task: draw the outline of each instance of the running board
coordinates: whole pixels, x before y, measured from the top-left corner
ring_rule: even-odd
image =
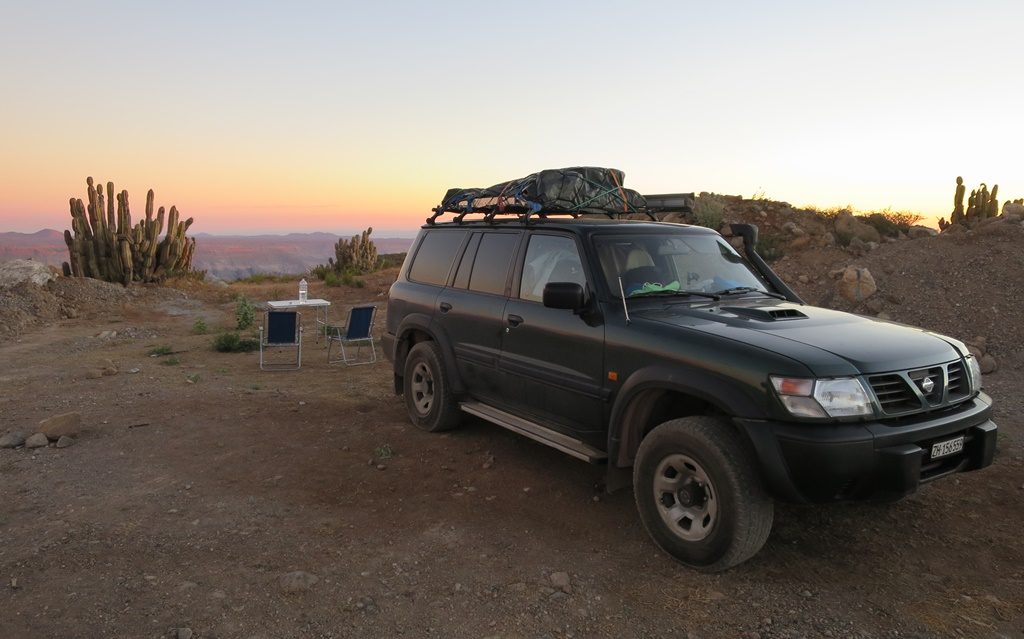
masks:
[[[582,460],[593,463],[606,459],[607,454],[581,441],[488,405],[478,402],[466,402],[460,404],[460,410],[522,435]]]

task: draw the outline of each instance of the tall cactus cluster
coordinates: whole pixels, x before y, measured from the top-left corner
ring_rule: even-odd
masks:
[[[375,245],[370,238],[372,227],[348,240],[339,239],[335,245],[335,257],[328,260],[328,265],[331,270],[339,273],[347,271],[352,271],[358,273],[368,273],[378,269],[378,253]]]
[[[999,216],[998,198],[998,185],[994,185],[990,193],[985,183],[981,184],[978,189],[972,190],[968,199],[968,205],[965,211],[964,204],[965,189],[962,177],[957,176],[956,181],[957,185],[954,197],[954,208],[949,223],[943,218],[939,220],[939,226],[943,230],[954,224],[970,226],[981,220]]]
[[[164,237],[159,236],[164,231],[165,209],[160,207],[154,219],[154,191],[148,190],[145,213],[145,219],[132,226],[128,193],[125,189],[116,194],[116,211],[114,183],[106,182],[106,195],[102,185],[97,187],[91,176],[87,179],[88,191],[88,206],[80,199],[70,198],[70,207],[73,232],[65,229],[64,238],[68,247],[70,260],[62,264],[65,276],[87,277],[126,284],[133,282],[159,282],[171,272],[183,273],[191,271],[196,239],[186,237],[185,233],[193,222],[192,217],[180,222],[177,208],[172,206],[167,216],[167,231]]]

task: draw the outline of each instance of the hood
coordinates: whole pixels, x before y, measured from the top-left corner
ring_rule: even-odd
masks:
[[[959,358],[960,354],[949,339],[926,330],[888,321],[783,301],[749,297],[704,304],[670,302],[658,308],[630,309],[634,317],[687,328],[742,342],[790,357],[805,364],[818,376],[848,374],[822,354],[830,354],[852,365],[858,372],[868,374],[925,367]],[[810,353],[808,348],[821,352]]]

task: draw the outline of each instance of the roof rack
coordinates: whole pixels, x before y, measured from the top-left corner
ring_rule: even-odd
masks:
[[[560,169],[548,169],[520,178],[485,188],[453,188],[448,190],[439,205],[432,209],[433,215],[426,220],[427,225],[434,225],[439,217],[447,213],[454,214],[453,223],[462,224],[470,214],[482,215],[482,222],[515,221],[525,224],[555,216],[579,217],[585,214],[604,215],[612,219],[619,219],[625,215],[644,215],[656,222],[655,212],[691,212],[694,198],[692,193],[645,196],[623,186],[624,173],[616,169],[597,167],[572,167]]]

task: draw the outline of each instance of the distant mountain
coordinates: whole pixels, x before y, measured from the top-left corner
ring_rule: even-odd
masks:
[[[196,235],[197,243],[194,266],[222,279],[231,280],[259,273],[283,274],[300,273],[315,265],[326,263],[328,258],[334,256],[334,246],[339,236],[329,233],[315,232],[278,235],[239,236],[221,236],[202,233]],[[30,259],[57,266],[67,259],[67,249],[61,232],[49,228],[33,233],[0,232],[0,262],[15,259]],[[407,252],[412,242],[412,238],[373,238],[380,254]]]

